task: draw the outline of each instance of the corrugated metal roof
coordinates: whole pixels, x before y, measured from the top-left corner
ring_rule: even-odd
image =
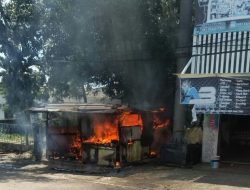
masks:
[[[125,106],[118,105],[104,104],[48,104],[43,107],[33,107],[28,110],[28,111],[33,112],[67,112],[86,113],[114,113],[120,110],[124,110],[128,108]]]

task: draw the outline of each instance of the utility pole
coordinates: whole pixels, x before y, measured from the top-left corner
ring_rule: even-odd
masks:
[[[193,26],[192,19],[193,4],[193,0],[181,0],[180,5],[180,24],[178,36],[177,62],[177,73],[180,73],[188,62],[191,56],[192,38],[192,31],[193,33],[192,26]],[[179,143],[182,141],[184,133],[185,117],[185,108],[184,106],[180,104],[180,86],[179,81],[177,78],[176,85],[176,89],[174,119],[174,140]]]

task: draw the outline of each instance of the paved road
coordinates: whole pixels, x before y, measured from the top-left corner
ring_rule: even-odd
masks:
[[[12,165],[0,164],[0,190],[79,190],[126,190],[144,189],[175,190],[198,190],[202,189],[207,190],[207,189],[216,190],[231,190],[246,189],[250,190],[250,168],[242,168],[232,167],[216,170],[209,169],[209,166],[198,166],[193,169],[187,169],[159,166],[146,165],[134,167],[130,167],[123,169],[120,173],[114,172],[93,175],[81,173],[60,172],[46,168],[46,165],[36,164],[32,163],[24,166],[14,167]]]
[[[0,168],[0,189],[3,190],[33,190],[31,189],[38,190],[80,190],[114,190],[118,189],[125,190],[131,190],[138,189],[138,187],[129,186],[125,185],[114,184],[110,181],[111,177],[96,176],[79,174],[61,173],[51,170],[44,170],[40,168],[26,170],[14,168]]]

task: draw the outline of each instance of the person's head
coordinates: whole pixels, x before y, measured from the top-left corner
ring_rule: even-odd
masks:
[[[186,93],[191,86],[191,82],[189,80],[185,80],[185,82],[184,80],[181,87],[184,94],[185,93]]]

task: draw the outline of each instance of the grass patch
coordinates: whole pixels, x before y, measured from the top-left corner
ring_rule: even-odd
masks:
[[[25,142],[25,135],[17,134],[10,134],[0,133],[0,142],[15,143],[20,143],[20,144]]]

